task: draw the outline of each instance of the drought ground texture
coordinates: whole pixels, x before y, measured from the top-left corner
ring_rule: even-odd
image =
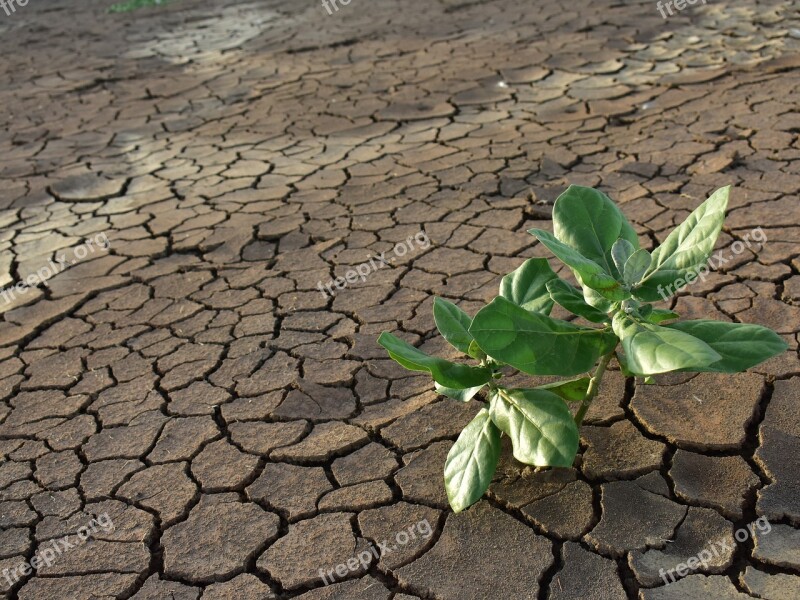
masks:
[[[12,599],[266,599],[340,600],[481,599],[795,599],[800,597],[800,368],[797,333],[800,323],[800,115],[800,2],[707,0],[663,19],[654,2],[522,0],[354,0],[330,13],[317,2],[182,2],[111,15],[108,2],[34,2],[1,16],[0,282],[4,287],[0,328],[0,596]],[[576,468],[534,473],[506,456],[484,501],[457,516],[447,509],[441,474],[448,447],[479,407],[436,397],[428,377],[411,376],[388,359],[374,339],[385,328],[431,352],[448,352],[433,327],[432,294],[448,297],[470,312],[495,295],[500,278],[530,256],[546,256],[525,230],[548,227],[553,199],[570,183],[597,186],[612,195],[651,248],[714,189],[734,185],[717,271],[681,292],[673,307],[684,316],[760,323],[781,332],[791,350],[745,374],[662,377],[650,387],[611,371],[583,429]],[[382,254],[388,264],[323,294],[323,285]],[[766,240],[736,253],[737,244],[760,226]],[[674,584],[659,574],[682,566]],[[86,245],[104,234],[110,246]]]

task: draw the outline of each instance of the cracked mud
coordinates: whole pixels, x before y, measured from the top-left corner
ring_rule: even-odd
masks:
[[[652,3],[597,2],[566,7],[560,2],[422,0],[353,2],[330,16],[316,2],[204,3],[188,0],[124,15],[108,15],[101,3],[32,2],[0,23],[2,125],[0,175],[0,286],[8,290],[60,257],[67,269],[0,301],[0,569],[16,569],[48,544],[107,512],[116,526],[32,573],[0,579],[0,599],[322,599],[329,600],[796,598],[800,595],[800,361],[800,204],[800,2],[712,0],[664,20]],[[732,183],[731,207],[719,245],[725,264],[681,292],[672,307],[684,316],[760,323],[782,333],[791,350],[743,375],[667,375],[648,387],[611,371],[585,421],[576,468],[536,472],[504,455],[486,499],[456,516],[447,507],[441,470],[450,444],[479,407],[437,397],[428,378],[410,375],[387,358],[374,339],[385,329],[440,355],[450,352],[433,332],[432,295],[442,295],[471,313],[495,294],[500,278],[530,256],[546,256],[525,230],[549,225],[552,201],[570,183],[600,187],[618,202],[650,248],[713,189]],[[318,576],[425,520],[432,532],[347,570],[327,587]],[[668,587],[659,575],[721,539],[732,548]],[[318,288],[381,254],[394,260],[329,295]],[[733,531],[765,516],[773,528],[739,544]],[[760,226],[769,240],[737,254],[733,244]],[[400,255],[393,249],[422,230],[431,242]],[[82,255],[81,243],[104,232],[111,246]]]

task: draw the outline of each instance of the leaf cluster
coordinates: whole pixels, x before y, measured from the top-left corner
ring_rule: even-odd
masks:
[[[615,204],[599,190],[571,185],[556,201],[553,210],[553,233],[534,228],[528,231],[570,269],[579,287],[559,278],[545,258],[530,258],[502,280],[498,296],[471,317],[447,299],[435,298],[433,313],[438,330],[452,346],[475,361],[475,366],[432,357],[386,331],[377,340],[399,364],[410,370],[429,372],[439,393],[465,403],[484,390],[487,404],[460,434],[449,454],[443,471],[450,506],[458,513],[480,499],[491,482],[499,458],[501,435],[509,436],[515,459],[533,466],[571,467],[578,449],[579,427],[612,356],[627,376],[647,376],[677,371],[736,373],[745,370],[787,349],[785,341],[773,331],[757,325],[703,320],[675,321],[680,315],[651,303],[664,298],[664,290],[676,290],[692,281],[707,262],[722,228],[730,187],[719,189],[697,208],[652,253],[641,247],[635,230]],[[564,381],[528,388],[507,389],[498,383],[506,366],[534,376],[562,376]],[[550,317],[555,304],[578,317],[578,323]],[[574,418],[569,402],[580,403]]]

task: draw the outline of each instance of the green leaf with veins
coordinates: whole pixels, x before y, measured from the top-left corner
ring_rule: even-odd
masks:
[[[430,373],[435,381],[444,387],[458,389],[469,388],[484,384],[490,380],[492,375],[491,370],[485,367],[473,367],[430,356],[404,341],[387,332],[383,332],[377,341],[389,352],[390,357],[407,369],[415,371],[425,371]]]
[[[463,430],[449,452],[444,467],[444,480],[449,503],[455,513],[459,513],[479,500],[490,485],[500,456],[501,446],[501,433],[490,417],[488,409],[483,408]]]
[[[472,336],[468,331],[472,319],[465,312],[449,301],[436,297],[434,300],[433,309],[435,324],[442,335],[451,345],[465,354],[469,354],[470,343],[474,340]]]
[[[615,266],[620,274],[623,274],[625,264],[629,257],[637,251],[635,246],[630,242],[623,238],[619,238],[614,244],[611,249],[611,255]]]
[[[637,234],[620,209],[603,192],[587,187],[572,185],[557,198],[553,208],[553,224],[555,237],[582,255],[598,264],[610,275],[616,279],[621,280],[621,271],[617,269],[612,256],[612,249],[617,240],[622,239],[629,243],[634,249],[640,248]]]
[[[652,258],[649,252],[644,249],[639,249],[630,256],[625,263],[623,270],[623,278],[626,285],[631,286],[639,282],[651,265]]]
[[[621,311],[613,317],[613,329],[620,339],[627,361],[627,368],[636,375],[652,375],[682,369],[693,370],[710,365],[721,358],[717,352],[703,341],[688,334],[649,323],[641,323]]]
[[[559,381],[538,386],[534,389],[543,389],[556,394],[566,401],[577,402],[582,402],[584,399],[592,378],[586,377],[581,377],[563,381]]]
[[[680,315],[670,310],[653,308],[647,315],[641,315],[649,322],[655,324],[659,324],[665,321],[676,319],[680,317]]]
[[[717,190],[688,216],[686,220],[669,234],[662,244],[653,251],[651,265],[640,282],[634,290],[634,295],[641,300],[652,301],[663,299],[661,289],[675,287],[676,280],[681,279],[685,281],[687,274],[695,273],[706,264],[712,252],[722,227],[728,203],[730,185]]]
[[[434,382],[434,386],[437,393],[462,402],[469,402],[484,386],[484,384],[469,388],[459,389],[448,388]]]
[[[558,278],[552,270],[547,259],[543,258],[532,258],[527,260],[517,269],[503,278],[500,287],[500,296],[527,310],[549,314],[553,305],[553,301],[548,292],[546,286],[548,282]]]
[[[689,369],[693,371],[732,373],[742,372],[786,351],[789,347],[781,336],[769,329],[758,325],[715,321],[711,320],[690,320],[666,325],[665,327],[690,335],[705,342],[721,356],[720,360],[700,368]]]
[[[614,355],[617,361],[620,366],[621,371],[625,377],[631,377],[636,375],[629,370],[627,358],[624,354],[616,350]]]
[[[610,321],[610,317],[605,313],[586,303],[581,292],[568,283],[560,279],[555,279],[547,283],[547,289],[555,303],[569,311],[592,322],[599,323]]]
[[[483,361],[487,358],[486,354],[481,350],[474,339],[471,340],[468,350],[468,355],[473,358],[479,361]]]
[[[559,375],[570,376],[584,373],[592,367],[600,355],[609,351],[616,345],[617,337],[609,331],[579,326],[540,314],[527,311],[501,297],[497,297],[492,302],[477,313],[470,328],[470,332],[485,353],[526,373],[537,375]]]
[[[609,300],[623,300],[629,296],[620,283],[598,263],[582,255],[576,250],[555,238],[551,233],[537,229],[532,229],[528,232],[535,236],[558,258],[570,267],[581,285],[590,287]]]
[[[615,305],[620,303],[612,301],[603,296],[598,292],[587,286],[583,286],[583,295],[586,303],[607,315],[615,309]]]
[[[572,465],[578,449],[578,430],[571,413],[562,399],[550,391],[539,389],[514,389],[510,390],[498,389],[490,397],[490,415],[496,426],[511,438],[514,458],[523,463],[536,466],[557,466],[568,467]]]

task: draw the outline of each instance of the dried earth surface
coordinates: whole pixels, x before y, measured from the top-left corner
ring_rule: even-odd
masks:
[[[107,14],[108,2],[35,1],[0,19],[0,155],[0,284],[5,290],[39,272],[44,282],[0,298],[0,565],[0,599],[489,600],[797,598],[800,594],[800,363],[797,356],[800,319],[800,2],[708,0],[663,20],[653,1],[566,3],[554,0],[355,0],[329,15],[318,2],[203,3],[189,0],[125,14]],[[387,329],[431,352],[449,353],[433,328],[432,296],[446,296],[471,313],[496,294],[499,279],[529,256],[547,256],[525,230],[549,226],[553,200],[570,183],[601,187],[621,206],[651,248],[714,189],[735,186],[714,272],[682,291],[672,305],[682,316],[760,323],[781,332],[791,350],[745,374],[662,377],[648,387],[611,371],[587,420],[575,468],[534,473],[505,454],[486,499],[458,516],[448,510],[441,474],[448,448],[479,407],[437,397],[428,378],[411,375],[389,360],[374,339]],[[30,573],[17,567],[104,515],[114,523]],[[719,553],[671,586],[659,576],[714,544]],[[387,263],[328,295],[323,286],[379,255]],[[772,526],[737,542],[734,534],[762,517]],[[54,276],[46,266],[58,257],[68,266]],[[83,245],[105,234],[110,248]]]

